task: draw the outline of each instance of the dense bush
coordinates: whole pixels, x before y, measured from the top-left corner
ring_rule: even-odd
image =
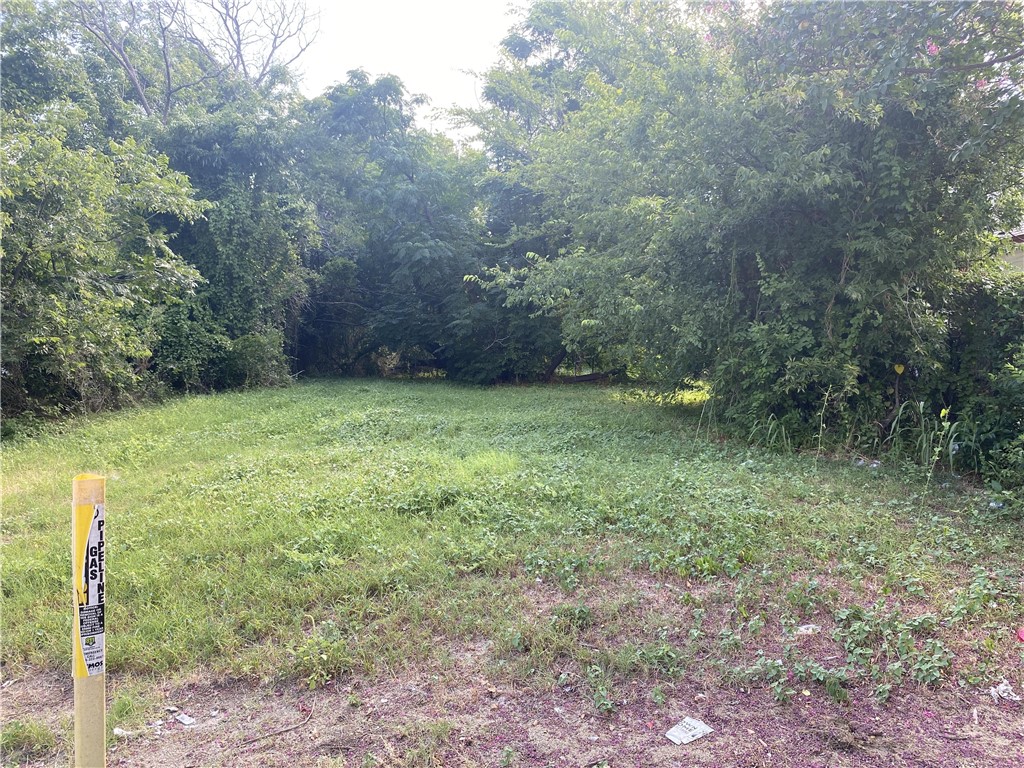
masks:
[[[1024,273],[996,265],[987,269],[978,269],[958,285],[950,297],[948,307],[951,329],[949,337],[949,367],[944,380],[946,387],[944,395],[953,415],[961,423],[962,453],[961,465],[981,471],[985,476],[1005,487],[1024,487]]]
[[[679,8],[663,4],[539,3],[505,43],[505,59],[487,76],[490,107],[476,117],[501,175],[526,188],[545,215],[523,218],[518,234],[547,249],[493,277],[521,304],[559,319],[566,348],[602,354],[606,362],[657,377],[669,389],[699,377],[711,380],[719,413],[742,433],[770,425],[792,445],[841,441],[879,451],[901,441],[913,413],[920,434],[953,435],[951,418],[979,426],[977,465],[1005,464],[1020,411],[1012,397],[1016,373],[1006,339],[1020,339],[1010,287],[997,298],[970,288],[991,232],[1017,225],[1023,217],[1021,168],[1024,163],[1024,49],[1024,14],[1007,4],[829,3],[767,3],[745,12],[729,2]],[[1003,308],[990,319],[1004,339],[978,341],[968,324],[991,300]],[[919,439],[921,463],[933,464],[932,437]],[[984,399],[1000,399],[1005,416],[984,416]]]
[[[160,379],[176,389],[183,391],[208,391],[218,387],[216,372],[222,368],[231,343],[230,339],[218,329],[208,308],[200,302],[190,300],[168,308],[163,312],[159,328],[159,341],[154,351],[153,369]]]
[[[289,369],[287,360],[283,353],[284,340],[280,331],[274,330],[261,333],[251,333],[232,340],[224,357],[220,374],[220,385],[225,388],[278,386],[289,382]]]

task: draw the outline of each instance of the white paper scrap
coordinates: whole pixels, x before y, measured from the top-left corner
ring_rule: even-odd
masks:
[[[1015,693],[1009,681],[1004,678],[999,685],[989,689],[989,692],[995,702],[998,704],[1001,698],[1011,701],[1022,701],[1021,697]]]
[[[184,713],[181,713],[175,716],[176,720],[184,725],[189,726],[193,725],[197,722],[194,718]]]
[[[689,743],[713,732],[714,729],[701,721],[690,717],[686,717],[670,729],[665,735],[669,740],[678,745]]]

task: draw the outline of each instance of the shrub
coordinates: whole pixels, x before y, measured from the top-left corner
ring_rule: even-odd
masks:
[[[164,311],[160,324],[160,340],[154,351],[154,368],[160,378],[173,388],[188,391],[196,390],[203,391],[214,388],[216,371],[222,366],[231,347],[231,341],[217,326],[209,309],[200,302],[191,301],[171,307]]]
[[[960,422],[963,437],[960,466],[981,472],[986,478],[1008,488],[1024,486],[1024,340],[1024,274],[1003,266],[986,266],[969,274],[954,288],[948,303],[950,328],[949,343],[950,353],[947,391],[941,393]]]
[[[243,388],[281,385],[289,381],[289,368],[283,351],[284,341],[281,331],[274,330],[261,333],[250,333],[233,340],[226,354],[221,371],[220,380],[221,385],[228,388],[243,387]]]

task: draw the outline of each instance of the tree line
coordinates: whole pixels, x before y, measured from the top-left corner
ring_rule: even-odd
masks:
[[[784,435],[795,444],[829,436],[877,450],[912,428],[958,461],[1009,487],[1024,482],[1024,289],[1021,276],[997,267],[998,235],[1024,222],[1024,19],[1020,3],[930,3],[534,2],[502,43],[500,62],[484,75],[484,108],[456,113],[478,136],[478,149],[461,147],[414,124],[419,101],[395,78],[352,71],[315,99],[301,97],[290,69],[315,31],[302,4],[219,0],[13,0],[5,5],[2,43],[3,409],[6,416],[115,406],[161,390],[199,391],[271,384],[303,374],[352,375],[426,370],[477,383],[547,379],[567,358],[667,389],[708,381],[721,420],[749,433]]]

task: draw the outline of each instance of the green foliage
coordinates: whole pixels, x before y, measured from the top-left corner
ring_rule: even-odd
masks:
[[[302,263],[321,242],[314,209],[300,189],[301,176],[291,170],[295,128],[289,115],[298,105],[298,96],[267,93],[240,86],[227,103],[189,120],[172,121],[160,132],[159,144],[213,204],[205,219],[180,228],[174,241],[177,249],[205,278],[185,311],[175,312],[167,341],[161,348],[161,368],[179,388],[217,388],[279,383],[287,376],[288,368],[286,341],[295,339],[303,306],[309,297],[310,274]]]
[[[880,441],[904,402],[923,402],[927,420],[990,386],[1010,355],[1001,351],[981,362],[977,378],[987,381],[954,395],[948,385],[959,374],[959,360],[950,360],[951,341],[964,331],[946,308],[992,231],[1020,224],[1024,56],[1014,42],[1024,34],[1024,18],[1016,5],[957,4],[936,7],[916,3],[773,3],[742,13],[728,3],[691,8],[685,18],[668,5],[537,4],[507,44],[507,59],[490,73],[485,94],[492,107],[477,115],[496,173],[517,196],[544,210],[545,227],[523,225],[515,235],[536,237],[537,253],[527,261],[506,261],[491,283],[510,293],[510,302],[560,321],[564,344],[601,364],[669,385],[709,375],[723,414],[743,429],[788,446]],[[973,421],[951,408],[962,439]],[[997,327],[1018,340],[1017,320],[1008,318]],[[1018,432],[999,430],[1009,447]]]
[[[819,608],[829,600],[834,600],[836,596],[833,589],[833,594],[824,594],[820,583],[815,577],[798,582],[791,587],[785,596],[786,601],[791,609],[795,611],[797,616],[803,618],[812,616]]]
[[[529,553],[524,560],[524,567],[528,574],[551,579],[566,591],[573,591],[579,587],[583,578],[589,573],[600,568],[600,564],[594,562],[590,556],[556,552],[550,546],[539,551]]]
[[[655,686],[651,691],[650,697],[656,706],[661,707],[665,706],[667,699],[663,686]]]
[[[968,620],[1002,606],[1013,607],[1024,603],[1024,599],[1013,580],[1014,574],[1006,569],[998,569],[991,573],[983,568],[976,567],[971,581],[964,590],[958,592],[950,613],[951,619],[958,622]]]
[[[948,301],[951,324],[949,377],[945,392],[961,425],[958,466],[983,473],[988,478],[1007,488],[1024,486],[1024,341],[1024,275],[990,266],[973,272],[956,285]]]
[[[464,277],[479,273],[490,257],[481,252],[476,181],[482,170],[481,156],[470,151],[457,155],[449,142],[415,129],[409,116],[415,104],[393,76],[371,81],[364,73],[354,72],[347,83],[336,87],[308,106],[319,160],[309,170],[327,188],[340,176],[354,192],[341,197],[322,192],[320,210],[338,231],[330,250],[319,254],[316,302],[309,304],[300,351],[303,366],[318,370],[365,370],[365,358],[383,346],[396,356],[396,366],[414,370],[442,369],[453,378],[481,383],[535,376],[546,367],[546,358],[558,345],[557,339],[543,332],[544,322],[504,308],[502,292],[482,290]]]
[[[848,681],[846,670],[842,668],[834,669],[827,668],[815,661],[795,662],[793,668],[794,675],[798,680],[816,683],[823,686],[829,698],[838,703],[844,704],[849,702],[849,694],[847,690]]]
[[[921,684],[938,684],[950,667],[953,655],[938,638],[926,636],[935,631],[938,621],[937,616],[926,614],[907,619],[898,611],[887,611],[883,604],[878,603],[867,609],[856,607],[840,609],[835,615],[837,626],[834,638],[845,646],[848,661],[854,669],[867,670],[873,680],[899,680],[906,670]]]
[[[113,745],[117,743],[118,737],[114,735],[114,728],[138,732],[145,726],[146,720],[155,708],[156,701],[151,698],[144,686],[137,683],[131,683],[127,686],[121,687],[110,703],[107,712],[106,720],[108,745]]]
[[[476,383],[548,379],[566,359],[672,390],[697,380],[710,382],[713,411],[754,442],[790,451],[839,445],[911,458],[922,466],[982,473],[1006,501],[1024,480],[1022,281],[986,263],[994,231],[1016,228],[1024,215],[1021,142],[1024,16],[1013,3],[773,3],[742,10],[732,4],[536,2],[510,31],[482,90],[487,107],[459,115],[480,131],[483,153],[417,128],[413,114],[422,104],[393,75],[373,78],[359,69],[315,99],[302,98],[282,64],[283,49],[228,51],[216,25],[202,26],[183,6],[13,0],[3,17],[3,149],[12,164],[3,183],[4,413],[108,407],[163,388],[193,391],[281,382],[288,373],[434,375]],[[244,6],[222,6],[241,30],[267,29],[276,12],[249,16]]]
[[[545,323],[504,307],[501,292],[481,290],[463,279],[491,263],[480,257],[480,215],[475,192],[482,157],[414,127],[412,113],[419,104],[393,76],[373,80],[360,70],[316,100],[304,100],[273,63],[280,50],[227,51],[214,26],[202,29],[187,7],[39,2],[14,2],[4,15],[4,151],[16,166],[5,178],[4,197],[4,410],[9,414],[62,406],[107,407],[144,393],[157,381],[185,391],[279,383],[291,368],[318,373],[369,373],[375,352],[386,346],[408,371],[441,370],[456,378],[481,382],[537,377],[558,350],[557,337],[537,332]],[[251,17],[245,5],[211,11],[236,15],[240,30],[274,22],[274,11]],[[212,204],[195,204],[192,191]]]
[[[675,647],[663,638],[658,642],[637,648],[635,652],[635,663],[639,666],[669,677],[677,677],[683,673],[684,667],[681,650]]]
[[[593,614],[590,608],[583,604],[568,604],[557,606],[554,612],[554,619],[557,626],[577,631],[587,630],[594,622]]]
[[[769,687],[776,701],[787,702],[797,692],[789,686],[789,678],[784,661],[780,659],[772,659],[759,652],[756,661],[749,667],[733,671],[731,677],[734,682],[747,685],[756,683],[765,684]]]
[[[793,680],[820,685],[828,697],[840,704],[850,703],[850,691],[857,679],[865,678],[873,682],[875,699],[883,704],[906,675],[922,685],[937,685],[945,678],[951,667],[954,655],[939,638],[932,636],[940,624],[934,613],[905,618],[899,610],[889,610],[881,601],[868,608],[855,605],[839,609],[834,614],[837,626],[832,638],[845,649],[848,658],[845,666],[830,668],[812,658],[804,657],[794,646],[785,646],[783,658],[769,659],[761,651],[752,666],[733,669],[729,675],[733,682],[744,684],[760,683],[767,686],[778,701],[789,701],[796,693]]]
[[[607,672],[600,665],[594,664],[587,668],[586,673],[587,682],[590,688],[593,705],[599,713],[606,715],[612,714],[616,709],[616,704],[613,698],[614,696],[613,684]]]
[[[159,341],[155,344],[153,360],[154,369],[158,376],[173,387],[186,392],[211,390],[219,385],[216,373],[223,365],[232,342],[217,326],[208,307],[202,302],[193,299],[166,308],[159,317],[158,335]]]
[[[310,689],[322,687],[337,676],[351,669],[353,661],[348,652],[345,638],[339,627],[332,621],[328,620],[317,627],[294,651],[294,673],[304,678]]]
[[[225,357],[223,365],[223,382],[225,386],[250,388],[280,385],[289,381],[287,362],[282,355],[283,337],[280,331],[272,331],[261,334],[250,333],[233,340]]]
[[[194,287],[199,275],[168,249],[168,234],[150,221],[159,213],[194,219],[203,208],[193,200],[187,178],[169,169],[167,160],[132,139],[87,144],[81,132],[88,114],[68,101],[53,101],[35,116],[3,111],[3,151],[12,164],[4,176],[2,190],[4,327],[3,364],[5,414],[53,404],[106,407],[137,391],[152,352],[158,308]]]

